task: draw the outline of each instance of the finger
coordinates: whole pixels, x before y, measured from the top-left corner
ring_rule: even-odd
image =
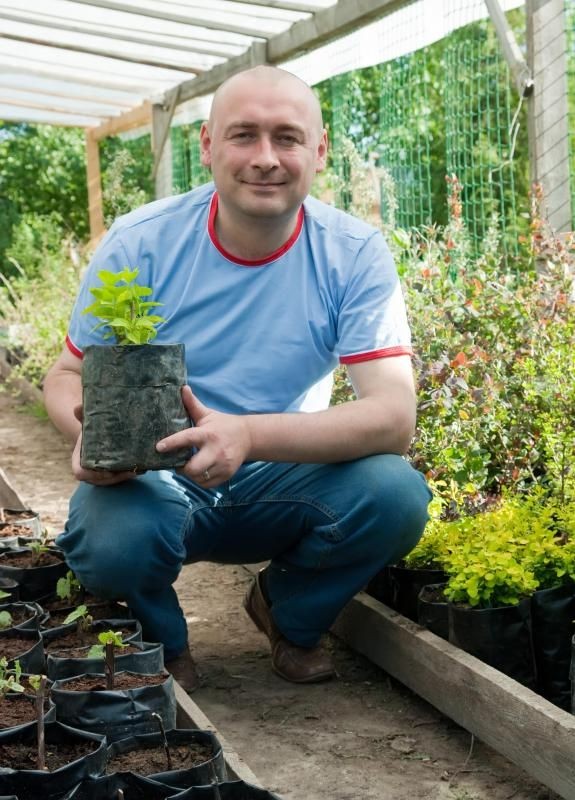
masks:
[[[182,399],[185,407],[192,421],[197,425],[202,418],[209,412],[209,409],[195,396],[190,387],[187,385],[182,388]]]
[[[161,452],[182,448],[186,448],[190,450],[193,448],[199,448],[206,440],[206,435],[200,428],[192,427],[171,435],[160,440],[156,444],[156,451]]]

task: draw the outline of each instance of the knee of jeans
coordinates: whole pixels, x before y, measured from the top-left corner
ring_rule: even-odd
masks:
[[[366,465],[367,473],[364,477],[364,500],[373,521],[373,530],[378,534],[385,530],[387,539],[391,536],[397,539],[407,552],[419,541],[428,519],[428,507],[432,495],[423,475],[415,470],[400,456],[384,455],[369,459]]]
[[[166,542],[161,533],[149,530],[144,533],[140,530],[136,536],[131,536],[128,530],[105,533],[69,531],[59,537],[59,544],[63,547],[68,564],[84,587],[91,592],[103,597],[123,599],[135,593],[154,590],[162,585],[174,583],[179,573],[184,555],[183,549]]]

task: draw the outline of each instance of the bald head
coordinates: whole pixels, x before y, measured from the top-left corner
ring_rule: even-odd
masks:
[[[294,74],[273,66],[261,65],[254,68],[237,73],[221,84],[214,95],[207,127],[212,131],[219,118],[221,111],[225,109],[231,97],[237,93],[247,91],[256,94],[260,88],[277,90],[278,96],[284,95],[293,99],[304,106],[309,115],[310,122],[317,133],[321,134],[323,127],[321,108],[317,97],[308,85]]]

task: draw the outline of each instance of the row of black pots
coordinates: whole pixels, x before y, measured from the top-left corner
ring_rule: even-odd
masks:
[[[571,583],[538,591],[516,605],[482,609],[449,603],[442,596],[442,583],[448,578],[443,571],[392,566],[385,569],[376,576],[367,588],[369,593],[396,611],[426,627],[434,633],[537,692],[551,702],[566,710],[575,709],[571,686],[572,641],[575,631],[575,584]]]
[[[17,768],[0,768],[0,792],[3,797],[14,796],[20,800],[31,800],[41,797],[49,800],[116,800],[119,788],[124,792],[125,800],[135,797],[142,799],[169,798],[184,800],[188,798],[218,798],[223,800],[280,800],[276,796],[258,787],[251,786],[241,781],[228,782],[226,765],[221,744],[212,732],[193,729],[174,729],[166,731],[165,736],[169,748],[198,748],[207,755],[193,765],[182,767],[161,769],[144,776],[132,772],[114,771],[114,758],[135,751],[161,747],[165,741],[161,732],[127,737],[110,745],[104,736],[79,730],[58,722],[47,722],[44,727],[46,752],[59,754],[59,763],[46,760],[48,769],[28,768],[28,762],[36,756],[38,729],[35,722],[14,732],[0,733],[0,754],[9,753]],[[73,760],[66,762],[66,751]]]

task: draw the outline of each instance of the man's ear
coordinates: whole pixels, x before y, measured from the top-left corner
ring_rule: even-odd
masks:
[[[324,170],[326,166],[327,161],[328,143],[328,137],[327,130],[323,129],[322,133],[317,149],[316,167],[315,171],[318,173]]]
[[[201,162],[203,166],[210,167],[211,165],[211,140],[208,128],[208,122],[203,122],[200,129],[200,142]]]

